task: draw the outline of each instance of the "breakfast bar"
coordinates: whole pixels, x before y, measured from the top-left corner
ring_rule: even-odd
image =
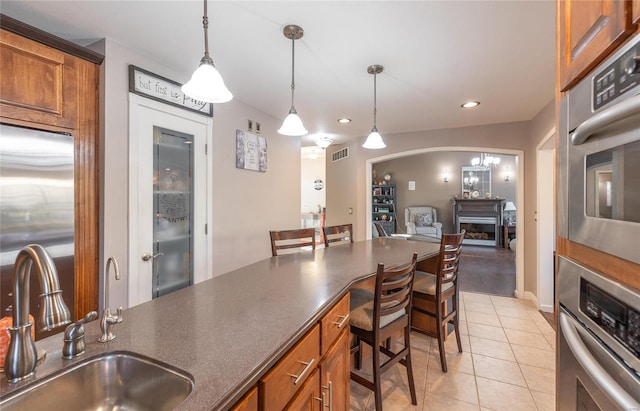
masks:
[[[86,325],[86,353],[73,360],[61,360],[62,336],[58,335],[37,342],[37,346],[48,350],[46,361],[36,368],[35,376],[12,386],[3,378],[0,393],[3,397],[15,390],[71,365],[111,351],[134,353],[166,363],[189,374],[194,382],[193,392],[176,408],[182,410],[229,409],[267,373],[354,285],[375,275],[378,262],[390,267],[408,263],[415,251],[420,262],[438,255],[439,244],[383,238],[378,238],[339,246],[268,258],[124,311],[123,322],[113,327],[117,338],[106,344],[97,343],[100,332],[97,320]]]

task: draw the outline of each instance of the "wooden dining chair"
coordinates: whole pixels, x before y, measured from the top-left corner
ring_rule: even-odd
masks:
[[[341,225],[329,226],[322,227],[323,232],[324,236],[324,241],[325,247],[329,247],[330,243],[336,245],[349,242],[353,244],[353,228],[352,224],[345,224]]]
[[[464,230],[459,234],[443,234],[441,239],[438,260],[433,274],[417,270],[415,276],[412,310],[414,315],[414,322],[412,326],[412,330],[437,338],[440,356],[442,371],[447,373],[446,355],[444,344],[444,340],[447,333],[449,324],[453,324],[459,353],[462,350],[459,328],[459,318],[458,314],[459,302],[458,271],[460,253],[465,232]],[[424,328],[425,321],[418,324],[417,317],[421,314],[433,318],[434,327]],[[451,299],[451,306],[448,310],[447,299]]]
[[[371,381],[353,370],[350,375],[352,380],[374,391],[376,411],[382,411],[381,375],[398,362],[406,367],[412,404],[417,405],[416,394],[411,359],[410,342],[411,320],[411,304],[417,253],[414,253],[411,262],[399,268],[385,269],[383,264],[379,263],[377,267],[375,289],[373,293],[369,290],[356,288],[351,290],[350,295],[351,310],[350,315],[350,330],[355,339],[355,343],[351,349],[351,354],[356,354],[356,361],[355,368],[359,371],[362,361],[362,342],[372,347],[373,377]],[[396,352],[392,350],[388,340],[402,332],[404,341],[403,348]],[[386,362],[381,363],[384,357]]]
[[[315,249],[315,228],[306,228],[304,229],[294,229],[288,230],[270,231],[272,256],[280,255],[279,250],[284,250],[297,248],[298,249],[305,247],[311,247],[311,249]]]

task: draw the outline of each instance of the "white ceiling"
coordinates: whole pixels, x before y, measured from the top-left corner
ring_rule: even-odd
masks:
[[[311,135],[303,137],[303,145],[311,144],[315,135],[328,135],[340,142],[368,134],[373,124],[373,76],[365,71],[370,64],[382,64],[386,69],[377,77],[378,107],[377,126],[383,136],[393,133],[529,120],[554,98],[555,60],[555,4],[554,0],[518,1],[211,1],[209,5],[209,34],[211,56],[235,98],[275,117],[284,119],[290,107],[291,43],[282,33],[284,25],[297,24],[305,30],[304,37],[296,42],[295,107]],[[2,0],[0,12],[63,38],[83,44],[102,38],[109,38],[153,59],[183,75],[174,81],[186,82],[203,56],[202,1],[58,1]],[[475,109],[461,109],[459,105],[468,100],[479,100],[482,104]],[[337,124],[338,117],[350,117],[353,121],[347,125]]]

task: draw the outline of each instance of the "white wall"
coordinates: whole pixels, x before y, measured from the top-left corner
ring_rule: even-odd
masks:
[[[300,142],[299,138],[279,136],[276,132],[280,121],[237,100],[214,107],[213,145],[210,155],[213,166],[213,184],[210,188],[213,214],[209,232],[213,237],[213,277],[270,256],[269,229],[299,226],[300,180]],[[100,107],[101,209],[100,245],[101,249],[101,277],[106,257],[115,256],[123,272],[121,281],[110,281],[109,307],[127,306],[127,286],[129,273],[123,268],[128,266],[128,259],[138,257],[128,255],[128,186],[129,176],[128,149],[128,65],[131,64],[178,82],[185,82],[191,73],[181,75],[160,63],[128,49],[119,43],[107,39],[90,46],[106,56],[101,71]],[[235,169],[235,129],[245,129],[248,118],[261,123],[268,147],[268,167],[266,173]]]
[[[322,209],[326,204],[325,198],[326,188],[325,158],[324,153],[316,158],[309,158],[307,153],[305,153],[305,148],[303,148],[301,158],[301,213],[318,212],[318,204]],[[321,190],[314,189],[314,181],[320,179],[324,184]]]

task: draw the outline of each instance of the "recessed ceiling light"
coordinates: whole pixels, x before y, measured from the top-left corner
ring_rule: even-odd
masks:
[[[337,121],[342,124],[346,124],[351,122],[351,119],[349,118],[339,118]]]
[[[463,108],[472,108],[477,106],[481,103],[477,101],[469,101],[464,103],[460,106]]]

